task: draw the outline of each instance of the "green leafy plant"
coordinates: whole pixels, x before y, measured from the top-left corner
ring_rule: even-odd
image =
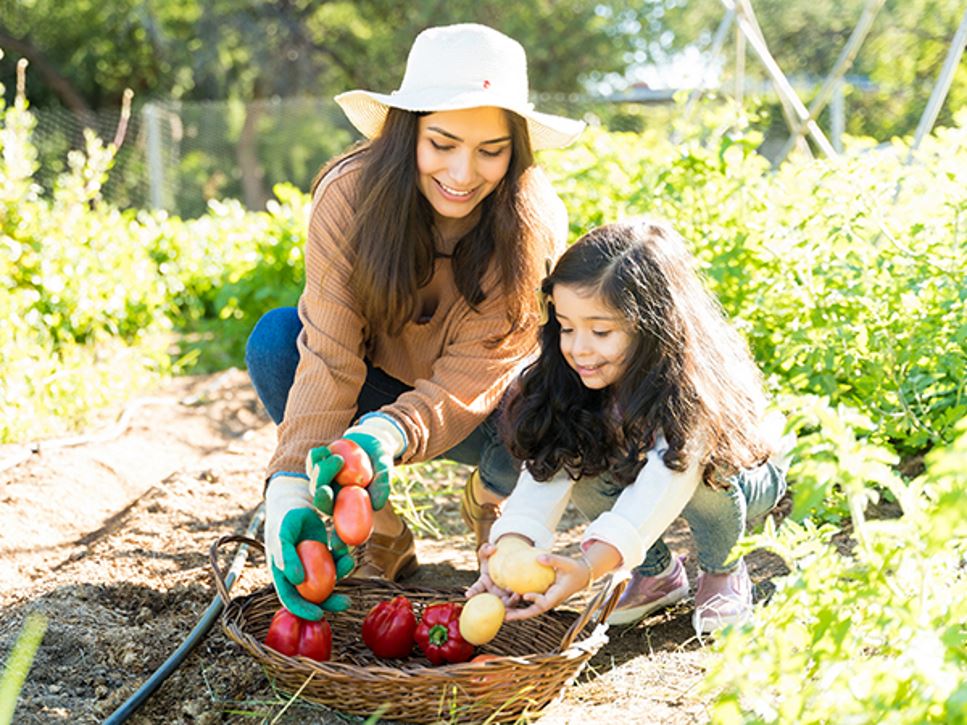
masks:
[[[200,360],[205,367],[240,365],[245,338],[258,316],[275,305],[294,304],[301,288],[301,258],[309,199],[291,186],[279,185],[265,212],[247,212],[235,201],[212,203],[207,215],[187,222],[161,213],[121,211],[103,202],[100,192],[114,158],[115,148],[87,132],[85,151],[70,151],[66,171],[56,177],[48,194],[34,180],[38,164],[30,136],[35,122],[22,92],[10,107],[0,106],[0,309],[6,322],[0,329],[0,443],[45,436],[85,424],[92,411],[125,399],[175,368]],[[203,357],[193,339],[207,344]]]
[[[734,556],[762,546],[783,558],[791,573],[773,580],[777,589],[766,607],[758,607],[755,623],[730,630],[716,643],[704,689],[715,696],[710,717],[720,723],[967,723],[967,576],[963,567],[967,550],[967,511],[962,504],[967,491],[967,422],[962,422],[953,443],[928,455],[926,472],[905,485],[894,479],[889,487],[901,509],[899,516],[868,521],[861,506],[852,507],[849,542],[832,543],[836,528],[787,519],[777,531],[770,518],[762,533],[741,541]],[[870,449],[858,457],[846,449],[817,465],[846,483],[852,499],[863,501],[863,480],[881,477],[880,462],[890,454]]]
[[[47,628],[47,618],[37,613],[33,613],[28,615],[14,645],[9,654],[0,677],[0,725],[8,725],[13,721],[17,700],[35,656],[37,650],[40,646]]]

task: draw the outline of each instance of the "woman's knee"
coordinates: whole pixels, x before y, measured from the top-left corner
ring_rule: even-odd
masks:
[[[302,326],[295,307],[285,307],[271,310],[263,315],[255,325],[246,342],[245,359],[247,369],[259,372],[264,369],[276,369],[281,362],[298,356],[296,342]]]
[[[302,327],[295,308],[279,308],[266,313],[256,324],[247,340],[245,358],[250,379],[259,397],[273,421],[278,425],[283,419],[289,391],[292,385],[299,360],[299,355],[296,341]]]
[[[483,456],[479,468],[481,481],[486,489],[492,493],[504,498],[510,495],[514,489],[520,475],[521,468],[520,463],[513,459],[508,452],[504,451],[491,456]]]

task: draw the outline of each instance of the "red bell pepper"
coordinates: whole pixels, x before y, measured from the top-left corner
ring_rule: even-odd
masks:
[[[301,655],[320,662],[328,660],[331,656],[332,636],[331,627],[325,619],[314,621],[305,620],[293,614],[282,606],[274,615],[264,642],[269,647],[286,656]]]
[[[470,659],[474,651],[474,646],[463,639],[459,631],[459,621],[462,604],[449,602],[429,605],[424,610],[422,618],[415,631],[415,640],[420,649],[433,665],[440,665],[445,662],[454,663],[464,662]]]
[[[382,658],[403,658],[410,654],[414,643],[414,634],[417,624],[411,602],[402,594],[392,599],[377,603],[364,618],[362,625],[362,637],[364,642],[374,654]]]

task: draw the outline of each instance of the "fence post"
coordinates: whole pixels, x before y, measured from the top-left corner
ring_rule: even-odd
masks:
[[[967,10],[965,10],[963,17],[953,39],[943,66],[917,127],[907,160],[907,165],[911,162],[914,154],[925,137],[932,129],[949,90],[955,72],[967,42]]]
[[[835,81],[830,102],[831,134],[831,142],[835,150],[839,153],[843,153],[843,136],[845,132],[845,99],[844,82],[841,77]]]
[[[162,147],[163,148],[160,110],[155,103],[149,101],[142,109],[143,124],[146,134],[146,145],[149,193],[149,202],[151,207],[155,209],[166,209],[165,198],[164,167]]]

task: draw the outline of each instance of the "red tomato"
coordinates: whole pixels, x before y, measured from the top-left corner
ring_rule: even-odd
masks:
[[[491,653],[482,653],[473,657],[470,661],[472,663],[476,663],[485,662],[490,660],[499,659],[499,656]],[[500,675],[486,675],[472,678],[473,681],[478,683],[487,684],[493,681],[500,679]]]
[[[333,512],[333,523],[339,538],[348,545],[356,546],[368,540],[373,530],[373,515],[372,506],[367,490],[353,485],[340,489],[336,499]]]
[[[305,656],[317,661],[327,661],[331,655],[332,634],[330,624],[323,619],[316,622],[301,619],[283,607],[275,613],[264,641],[265,645],[286,656]]]
[[[334,589],[336,578],[336,571],[333,558],[327,546],[321,542],[315,540],[307,539],[298,543],[296,549],[305,571],[305,581],[295,587],[300,595],[307,600],[314,603],[321,603],[327,599]]]
[[[331,453],[340,455],[344,461],[344,465],[334,479],[342,486],[357,486],[366,487],[372,482],[374,475],[372,464],[368,454],[354,441],[341,438],[330,443],[328,447]]]

